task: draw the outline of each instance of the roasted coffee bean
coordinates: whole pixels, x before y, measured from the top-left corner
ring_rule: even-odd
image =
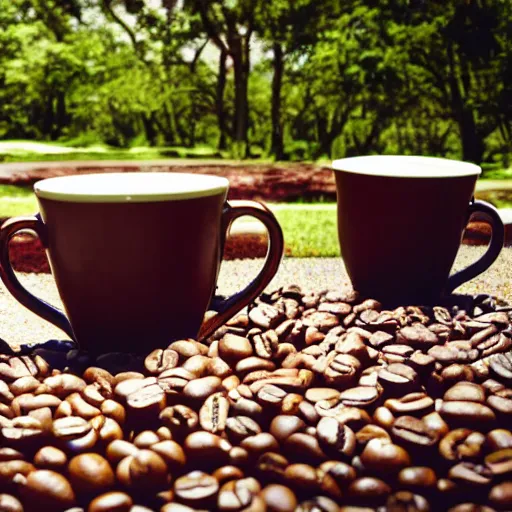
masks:
[[[432,412],[422,417],[423,422],[424,422],[428,429],[435,433],[439,439],[447,434],[449,430],[449,428],[447,424],[440,415],[436,412]]]
[[[199,424],[199,418],[197,413],[190,408],[184,405],[174,405],[176,406],[167,407],[160,413],[159,418],[165,426],[167,426],[175,437],[182,438],[198,428]]]
[[[263,329],[272,329],[282,321],[285,317],[284,313],[282,313],[274,307],[268,304],[261,303],[256,307],[249,311],[249,319],[257,326]]]
[[[412,509],[416,512],[430,512],[430,507],[427,501],[423,496],[406,491],[399,491],[389,496],[386,502],[386,509],[398,512],[407,512]]]
[[[317,468],[306,464],[299,463],[289,465],[285,471],[284,478],[286,483],[292,488],[302,493],[307,492],[311,494],[325,494],[337,498],[341,498],[341,492],[335,480],[327,473]]]
[[[392,429],[392,433],[396,441],[412,449],[421,449],[430,448],[436,445],[438,441],[438,436],[435,431],[430,430],[426,424],[421,419],[410,416],[401,416],[394,422]]]
[[[227,362],[231,364],[235,364],[239,361],[251,357],[253,354],[253,348],[250,342],[247,338],[227,333],[219,342],[219,356]]]
[[[279,446],[277,440],[269,433],[264,432],[247,437],[240,442],[240,446],[245,449],[252,458],[257,459],[262,453],[269,452],[275,452],[279,450]]]
[[[376,425],[364,425],[355,435],[357,444],[363,447],[372,439],[382,439],[386,440],[391,441],[389,433],[383,428]]]
[[[76,500],[75,494],[68,480],[62,475],[56,472],[49,470],[36,470],[27,475],[26,480],[20,487],[19,490],[24,506],[34,510],[64,510],[74,505]]]
[[[72,415],[79,416],[86,419],[91,419],[101,414],[100,409],[91,405],[85,401],[79,393],[72,393],[66,398],[66,402],[68,402],[71,406]]]
[[[348,488],[348,496],[356,503],[367,505],[376,505],[384,503],[391,492],[391,488],[382,480],[372,477],[362,477],[353,481]]]
[[[228,393],[228,397],[230,404],[230,410],[232,410],[234,414],[245,416],[249,416],[255,418],[259,418],[263,413],[263,409],[261,405],[255,401],[251,399],[245,397],[240,394],[241,385],[238,388]],[[249,394],[252,396],[252,393]]]
[[[182,367],[178,367],[162,372],[158,377],[157,383],[164,391],[168,395],[175,395],[182,391],[189,382],[195,378],[195,374]]]
[[[169,345],[168,349],[174,351],[178,353],[181,359],[188,359],[197,355],[206,355],[209,349],[203,344],[191,339],[186,340],[179,340],[174,342]]]
[[[412,325],[404,327],[397,332],[396,339],[397,343],[409,345],[414,348],[425,350],[432,346],[437,344],[439,340],[436,334],[420,323],[416,323]]]
[[[42,445],[45,441],[46,433],[44,428],[40,421],[29,416],[22,416],[13,419],[10,427],[4,427],[0,429],[3,445],[16,449],[21,449],[23,448],[29,451],[33,451]]]
[[[478,385],[471,382],[459,382],[449,389],[443,396],[443,400],[448,401],[468,401],[473,402],[484,403],[486,398],[485,393],[482,387]]]
[[[508,354],[496,354],[491,356],[489,364],[491,370],[496,376],[498,378],[508,383],[512,382],[512,357]]]
[[[139,450],[134,444],[124,440],[114,440],[107,446],[106,453],[107,458],[111,464],[115,465],[120,462],[124,458],[135,454]]]
[[[226,422],[228,417],[229,407],[229,402],[223,393],[214,393],[207,398],[199,412],[199,421],[202,429],[216,434],[224,431],[226,427]]]
[[[258,401],[262,406],[266,408],[268,407],[272,408],[276,407],[280,407],[287,393],[281,388],[271,384],[265,384],[257,393],[257,397]]]
[[[323,374],[324,378],[327,383],[337,386],[347,387],[356,380],[357,375],[361,368],[361,363],[355,357],[345,354],[338,354],[330,361]]]
[[[55,447],[51,446],[45,446],[38,451],[34,456],[33,463],[40,469],[47,469],[55,471],[61,471],[65,469],[68,463],[68,459],[65,453],[61,450]]]
[[[386,407],[380,407],[376,408],[373,414],[373,421],[376,425],[381,427],[389,431],[395,421],[395,417],[391,411]]]
[[[335,418],[324,417],[319,422],[317,426],[317,435],[320,442],[324,449],[330,453],[335,453],[340,456],[351,457],[355,451],[356,443],[356,438],[354,432],[347,426],[342,424]]]
[[[103,402],[100,407],[101,414],[114,420],[120,425],[124,425],[126,418],[126,411],[124,407],[119,403],[113,400],[108,399]]]
[[[219,490],[219,483],[214,477],[200,471],[193,471],[175,480],[173,488],[177,499],[181,502],[195,508],[208,508],[212,509],[216,502],[217,494]]]
[[[503,475],[508,475],[512,473],[512,449],[503,449],[490,454],[485,457],[485,463],[494,475],[502,476]]]
[[[439,448],[440,454],[447,460],[453,461],[460,460],[468,460],[477,459],[483,451],[485,440],[485,436],[478,432],[474,432],[468,429],[460,428],[450,432],[440,441]]]
[[[171,369],[177,366],[179,359],[179,355],[176,351],[169,349],[164,350],[162,349],[154,349],[145,359],[144,364],[146,369],[148,373],[155,375],[159,374],[166,370]]]
[[[440,407],[439,412],[449,425],[456,427],[465,425],[465,426],[488,430],[496,423],[496,415],[490,408],[480,403],[465,401],[444,401]]]
[[[146,493],[163,489],[169,482],[170,477],[167,466],[162,457],[152,450],[144,450],[139,450],[133,455],[128,456],[119,462],[116,471],[117,480],[126,488]]]
[[[298,432],[291,435],[283,442],[283,450],[285,454],[291,460],[310,463],[316,465],[328,459],[327,455],[319,443],[318,437],[303,433]],[[340,453],[343,448],[342,442],[340,442]],[[336,450],[337,446],[333,446],[334,450]],[[273,451],[277,451],[276,447]]]
[[[275,416],[270,425],[269,431],[280,443],[286,439],[291,435],[297,432],[303,431],[306,427],[306,423],[302,419],[297,416],[289,415],[279,415]]]
[[[506,420],[510,420],[512,417],[512,397],[508,398],[500,396],[489,396],[486,402],[486,404],[492,408],[500,418],[501,417]]]
[[[26,477],[32,472],[36,470],[33,464],[23,460],[9,460],[11,461],[0,462],[0,488],[4,490],[8,489],[13,483],[13,479],[17,474],[22,475]]]
[[[271,371],[275,370],[276,366],[274,362],[255,356],[251,356],[238,361],[235,368],[235,372],[239,375],[245,375],[254,371]]]
[[[463,342],[453,341],[455,342],[450,342],[442,346],[440,344],[429,349],[428,354],[436,359],[436,361],[444,365],[448,365],[456,363],[467,364],[475,361],[479,356],[478,349],[471,349],[471,346],[469,342]]]
[[[330,475],[336,482],[340,489],[345,489],[351,482],[355,480],[357,475],[356,471],[353,467],[346,463],[339,461],[331,461],[333,460],[324,462],[319,466],[320,470]]]
[[[133,504],[132,498],[124,492],[112,491],[101,495],[92,500],[89,506],[88,512],[131,512]]]
[[[435,471],[429,467],[421,466],[410,466],[412,467],[405,468],[400,471],[397,478],[400,485],[406,488],[417,492],[421,492],[426,490],[435,488],[437,484],[437,477]]]
[[[22,415],[34,410],[46,407],[48,407],[54,411],[61,404],[61,400],[57,397],[46,393],[38,395],[27,394],[19,395],[12,401],[11,406],[16,415]]]
[[[210,376],[192,380],[183,388],[183,396],[193,400],[202,401],[211,395],[221,390],[222,380],[218,377]]]
[[[417,389],[419,385],[419,380],[418,375],[414,369],[407,365],[399,363],[393,363],[382,369],[378,372],[378,381],[384,388],[386,392],[395,395],[403,396],[404,394],[409,393]]]
[[[339,512],[339,507],[335,501],[325,496],[317,496],[313,498],[302,502],[298,506],[296,510],[300,512]]]
[[[4,403],[10,403],[14,397],[14,395],[18,396],[24,394],[28,394],[36,392],[41,386],[41,382],[33,376],[31,375],[29,376],[22,377],[13,382],[8,386],[4,381],[0,381],[3,385],[0,385],[0,400]]]
[[[254,510],[254,507],[264,507],[264,504],[262,500],[258,495],[260,488],[255,492],[250,486],[253,479],[241,479],[229,481],[220,488],[217,500],[217,504],[218,510],[224,511],[227,510]]]
[[[69,451],[73,453],[80,453],[93,450],[98,440],[98,434],[89,422],[82,418],[73,416],[56,419],[53,423],[52,428],[52,434],[60,445],[65,451]]]
[[[74,490],[80,494],[92,494],[96,495],[105,492],[113,486],[115,481],[114,473],[108,461],[100,455],[95,453],[86,453],[75,456],[70,462],[68,467],[69,479]]]
[[[261,433],[261,426],[253,419],[246,416],[233,416],[226,419],[226,431],[230,440],[237,443],[248,437]]]
[[[217,463],[226,461],[232,446],[226,439],[224,439],[217,435],[204,431],[198,431],[188,435],[184,442],[184,447],[186,455],[199,462],[212,462]]]
[[[403,415],[422,416],[433,411],[434,407],[434,400],[424,392],[416,392],[414,393],[410,393],[400,398],[388,399],[384,404],[394,415]]]
[[[410,466],[411,460],[409,454],[401,447],[382,439],[374,439],[367,443],[361,455],[361,461],[366,469],[383,474],[395,474],[405,467]]]
[[[282,481],[284,477],[284,471],[289,464],[288,460],[282,454],[271,452],[267,452],[260,455],[256,464],[256,468],[263,481],[275,482],[276,481]]]
[[[177,442],[170,440],[163,440],[151,445],[150,449],[162,457],[171,472],[182,469],[186,463],[186,456],[184,450]]]
[[[4,462],[14,460],[23,460],[24,456],[22,452],[7,447],[3,447],[1,448],[0,449],[0,462]]]
[[[496,429],[489,432],[486,439],[487,445],[491,451],[497,451],[503,449],[507,449],[512,448],[512,434],[509,430],[501,429]]]
[[[13,496],[6,494],[0,494],[0,511],[5,512],[23,512],[23,505],[18,499]]]
[[[295,493],[289,488],[279,484],[271,484],[262,489],[261,496],[264,501],[268,511],[292,512],[296,510],[298,502]]]
[[[494,486],[489,493],[489,500],[490,504],[494,506],[499,510],[510,510],[512,506],[512,481],[506,481]]]
[[[418,350],[417,350],[404,362],[413,368],[420,376],[424,376],[430,374],[434,368],[435,364],[435,360],[433,357],[426,354]]]
[[[379,391],[376,387],[370,386],[357,386],[341,392],[339,398],[339,402],[348,407],[354,407],[365,408],[369,407],[379,399],[380,395]]]
[[[390,364],[397,363],[406,363],[409,357],[411,357],[414,352],[413,348],[407,345],[393,344],[395,345],[388,345],[382,348],[382,357],[386,363]]]
[[[146,430],[141,432],[133,439],[133,443],[137,448],[141,449],[146,448],[150,448],[154,444],[160,441],[159,436],[154,432],[150,430]]]
[[[87,386],[84,380],[73,374],[64,373],[62,374],[48,377],[42,382],[51,389],[51,393],[62,399],[66,398],[69,395],[76,392],[81,392]]]
[[[491,483],[493,476],[491,470],[482,465],[478,465],[470,462],[462,462],[450,468],[448,475],[450,479],[465,485],[486,486]]]
[[[337,402],[341,391],[331,388],[310,388],[306,390],[305,395],[306,400],[313,403],[324,400],[333,400]]]

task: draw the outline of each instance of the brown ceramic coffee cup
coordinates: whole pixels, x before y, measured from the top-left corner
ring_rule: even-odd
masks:
[[[30,310],[59,327],[84,348],[92,352],[108,351],[147,352],[154,348],[167,346],[172,340],[190,338],[204,339],[261,293],[276,273],[283,254],[283,238],[281,229],[273,214],[262,204],[251,201],[226,201],[229,180],[221,177],[179,173],[106,173],[51,178],[36,183],[34,188],[40,207],[40,215],[9,219],[0,229],[0,274],[4,283],[15,298]],[[254,216],[265,225],[269,233],[269,247],[264,265],[258,276],[243,290],[228,298],[213,298],[227,231],[234,219],[246,215]],[[19,283],[9,262],[8,246],[10,239],[21,230],[35,230],[45,247],[66,315],[31,294]],[[204,321],[206,310],[214,310],[218,313]]]
[[[497,211],[492,205],[473,199],[475,184],[481,168],[473,164],[438,158],[410,156],[365,156],[335,160],[333,166],[337,189],[337,212],[339,241],[343,259],[354,288],[363,294],[390,304],[422,302],[427,303],[435,300],[486,270],[498,257],[504,242],[504,226]],[[492,238],[487,252],[477,261],[463,270],[449,277],[470,214],[480,212],[492,227]]]

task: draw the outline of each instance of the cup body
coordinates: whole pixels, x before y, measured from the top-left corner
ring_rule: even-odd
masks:
[[[221,258],[222,236],[221,218],[228,187],[227,180],[217,177],[166,173],[120,173],[107,175],[54,178],[40,182],[35,187],[46,232],[45,245],[56,284],[76,339],[84,349],[94,351],[146,352],[153,347],[164,347],[172,340],[196,336],[215,289]],[[75,183],[53,181],[75,179]]]
[[[333,162],[337,191],[337,210],[339,242],[343,259],[354,288],[365,295],[377,298],[385,303],[394,304],[435,301],[443,293],[468,220],[468,210],[480,168],[471,164],[435,158],[414,157],[376,156],[349,158]]]

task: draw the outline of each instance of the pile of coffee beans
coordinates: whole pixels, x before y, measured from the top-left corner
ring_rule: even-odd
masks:
[[[121,354],[89,355],[70,348],[66,343],[51,342],[0,356],[0,511],[148,511],[175,512],[195,510],[246,511],[449,511],[456,512],[512,510],[512,329],[508,310],[489,296],[468,297],[438,306],[385,309],[376,300],[359,298],[354,292],[306,293],[293,285],[261,297],[203,344],[184,339],[144,356]]]

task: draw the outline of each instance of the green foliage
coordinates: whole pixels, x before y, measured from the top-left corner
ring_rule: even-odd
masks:
[[[437,155],[510,167],[512,150],[512,3],[508,0],[424,2],[405,0],[187,0],[180,2],[173,0],[3,0],[0,9],[0,139],[19,138],[56,141],[83,146],[101,143],[121,149],[141,145],[191,148],[203,144],[236,157],[276,155],[292,160],[330,158],[372,153]]]

